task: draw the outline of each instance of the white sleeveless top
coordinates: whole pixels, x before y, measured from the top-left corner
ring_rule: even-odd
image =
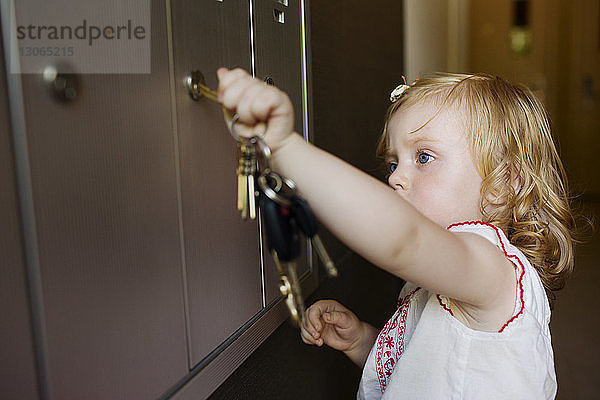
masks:
[[[447,304],[448,299],[407,282],[400,294],[397,310],[381,331],[367,358],[357,396],[359,400],[384,399],[420,400],[429,399],[512,399],[554,399],[557,387],[549,327],[550,309],[544,288],[537,273],[520,250],[511,245],[501,230],[490,224],[470,221],[452,225],[447,228],[454,232],[473,232],[486,238],[500,248],[515,266],[517,283],[517,295],[514,313],[498,332],[484,332],[471,329],[455,318]]]

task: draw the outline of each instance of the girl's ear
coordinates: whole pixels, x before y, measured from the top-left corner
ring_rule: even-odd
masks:
[[[523,179],[517,166],[513,165],[507,165],[506,168],[507,169],[504,180],[507,185],[512,188],[513,192],[515,196],[522,190],[523,186]],[[507,188],[503,184],[498,191],[491,192],[486,195],[486,200],[492,205],[500,205],[505,204],[509,199],[511,194],[506,192],[506,190],[502,190],[502,187]]]
[[[518,168],[514,165],[510,167],[511,174],[510,172],[510,184],[513,189],[515,195],[519,194],[520,192],[523,187],[523,179],[520,172],[520,169],[516,169]]]

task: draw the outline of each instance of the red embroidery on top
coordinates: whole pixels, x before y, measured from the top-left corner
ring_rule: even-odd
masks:
[[[440,295],[438,293],[437,298],[439,303],[444,309],[450,313],[450,315],[454,316],[453,312],[452,311],[443,301]]]
[[[449,229],[456,226],[469,225],[481,225],[488,226],[494,229],[499,240],[502,250],[507,258],[516,260],[519,265],[521,269],[520,274],[518,281],[520,308],[517,313],[508,320],[501,328],[498,332],[500,333],[513,321],[518,318],[518,316],[522,314],[524,309],[524,298],[523,279],[525,272],[525,268],[523,264],[519,258],[514,254],[508,254],[498,228],[492,224],[486,223],[479,221],[467,221],[465,222],[457,223],[449,225],[446,229]],[[452,313],[441,301],[441,300],[438,294],[438,299],[443,308],[447,310],[452,314]],[[515,264],[515,270],[517,267]]]
[[[393,342],[393,338],[389,336],[387,336],[384,341],[386,347],[391,348],[394,346]]]
[[[389,378],[397,361],[404,352],[404,337],[406,326],[406,320],[410,301],[412,297],[421,287],[417,287],[405,297],[399,300],[398,308],[390,320],[385,325],[379,334],[376,343],[376,369],[381,391],[385,391]]]

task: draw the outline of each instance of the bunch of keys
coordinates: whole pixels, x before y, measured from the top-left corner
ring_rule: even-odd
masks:
[[[188,89],[190,96],[196,101],[203,97],[220,105],[227,120],[230,124],[230,131],[237,143],[238,163],[236,170],[237,178],[237,208],[244,220],[248,218],[252,219],[256,219],[256,201],[255,186],[256,164],[257,162],[255,145],[250,138],[243,137],[236,134],[233,127],[236,123],[238,118],[237,114],[233,117],[218,99],[218,93],[206,86],[204,77],[198,70],[194,70],[186,79],[185,83]]]
[[[193,99],[197,100],[202,96],[221,105],[226,118],[230,123],[230,132],[238,144],[237,187],[237,208],[243,219],[256,218],[256,195],[262,212],[267,238],[268,248],[274,259],[280,278],[280,291],[289,310],[293,322],[299,325],[305,320],[305,309],[299,280],[297,274],[295,261],[300,255],[301,249],[300,231],[309,239],[330,277],[336,277],[339,273],[324,247],[318,235],[318,224],[314,215],[307,202],[297,195],[294,182],[275,173],[270,166],[270,149],[258,135],[249,138],[240,136],[235,133],[234,127],[238,119],[238,115],[231,116],[227,110],[218,100],[218,94],[204,85],[203,75],[197,71],[193,71],[191,76],[187,78],[186,84]],[[264,165],[260,165],[257,155],[260,155]]]
[[[281,280],[280,290],[283,295],[293,321],[298,325],[304,322],[305,314],[305,309],[296,270],[295,260],[299,257],[301,250],[300,232],[311,241],[316,252],[330,277],[336,277],[338,273],[336,267],[326,251],[318,235],[318,225],[315,217],[307,202],[297,194],[295,184],[289,179],[284,178],[269,169],[265,169],[258,178],[259,196],[259,204],[262,212],[267,238],[268,248],[274,258]]]

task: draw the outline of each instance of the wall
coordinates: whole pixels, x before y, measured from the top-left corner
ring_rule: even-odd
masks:
[[[469,48],[468,35],[469,0],[403,0],[404,12],[404,54],[406,62],[406,78],[409,83],[425,74],[436,72],[466,72],[468,68],[468,52]]]

